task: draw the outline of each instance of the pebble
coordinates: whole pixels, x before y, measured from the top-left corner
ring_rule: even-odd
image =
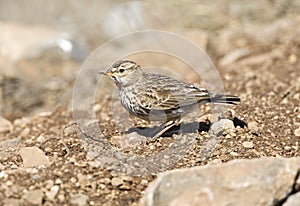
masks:
[[[30,119],[25,117],[20,118],[22,119],[15,119],[13,123],[15,126],[25,127],[27,123],[28,125],[30,123]]]
[[[228,134],[234,133],[235,129],[233,121],[228,119],[222,119],[217,122],[213,123],[211,127],[212,133],[213,131],[216,135],[217,134],[223,131],[224,132],[226,132]]]
[[[72,194],[71,192],[71,204],[77,205],[80,206],[84,206],[88,205],[88,200],[89,200],[88,196],[80,193],[78,194]]]
[[[294,133],[296,137],[300,137],[300,127],[298,128],[294,131]]]
[[[45,137],[44,135],[39,135],[36,140],[39,144],[40,143],[44,142],[46,138]]]
[[[242,143],[243,147],[246,148],[253,148],[254,147],[253,142],[250,142],[246,141]]]
[[[27,190],[24,194],[22,198],[29,203],[33,205],[40,205],[42,204],[43,194],[42,190],[38,189],[36,190],[28,191]]]
[[[259,132],[259,128],[257,122],[256,122],[252,121],[254,122],[249,122],[248,125],[249,130],[253,133],[255,133]]]
[[[25,147],[21,148],[19,152],[21,157],[23,161],[24,167],[33,167],[42,165],[49,166],[50,164],[50,162],[48,158],[42,150],[35,146],[33,147]]]
[[[11,198],[6,198],[8,199],[4,199],[3,202],[3,206],[17,206],[22,205],[20,200],[19,199]]]
[[[27,137],[28,136],[30,132],[30,128],[26,127],[28,128],[22,129],[24,130],[20,133],[20,137]]]
[[[235,152],[230,152],[230,155],[235,157],[239,156],[239,153]]]
[[[122,179],[118,177],[113,177],[115,178],[112,178],[111,182],[112,186],[118,187],[119,186],[123,184],[123,179]]]
[[[292,149],[290,146],[286,146],[285,145],[284,150],[289,151]]]
[[[13,127],[12,123],[6,119],[1,116],[0,117],[0,133],[7,132],[11,131]]]
[[[46,191],[45,194],[48,199],[52,201],[56,198],[55,197],[57,194],[59,190],[59,186],[57,185],[55,185],[51,187],[50,190],[51,191]]]
[[[102,106],[99,104],[95,104],[93,107],[93,111],[97,113],[98,112],[101,110]]]
[[[14,148],[18,146],[20,142],[21,141],[17,138],[13,138],[15,139],[11,139],[5,140],[0,142],[0,149],[3,150],[11,148]]]

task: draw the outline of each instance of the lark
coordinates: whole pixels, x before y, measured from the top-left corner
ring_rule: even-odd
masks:
[[[122,60],[115,63],[105,72],[100,72],[100,74],[105,75],[112,79],[118,88],[119,96],[122,105],[132,114],[139,118],[149,121],[162,121],[161,130],[153,137],[155,138],[159,137],[172,127],[179,124],[181,118],[192,111],[199,105],[207,103],[217,103],[235,105],[240,102],[240,98],[237,96],[224,94],[212,93],[206,89],[189,84],[164,75],[144,72],[140,65],[131,60]]]

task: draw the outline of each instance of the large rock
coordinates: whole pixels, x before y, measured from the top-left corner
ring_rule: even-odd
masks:
[[[39,149],[40,148],[33,146],[35,147],[27,147],[21,148],[19,152],[21,157],[23,161],[24,167],[33,167],[42,165],[46,166],[50,165],[50,162],[48,158],[43,151]]]
[[[218,206],[229,205],[234,206],[247,205],[264,206],[273,205],[284,200],[291,192],[296,180],[295,179],[300,169],[300,158],[293,158],[289,159],[279,158],[261,158],[263,159],[243,160],[236,160],[220,165],[209,165],[187,169],[176,170],[163,173],[149,186],[140,202],[140,206],[156,206],[169,205],[175,206],[183,205],[188,206],[205,205]]]

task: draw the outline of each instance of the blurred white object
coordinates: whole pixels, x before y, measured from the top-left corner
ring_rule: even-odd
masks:
[[[36,57],[40,54],[46,50],[50,48],[60,48],[64,52],[69,53],[73,50],[73,45],[70,40],[70,34],[66,33],[49,28],[40,26],[30,26],[12,23],[6,23],[0,22],[0,56],[5,58],[13,62],[23,59],[28,58],[32,58]]]
[[[110,11],[106,14],[104,19],[103,20],[103,28],[104,32],[107,36],[112,38],[126,33],[133,32],[138,30],[145,29],[145,21],[146,21],[144,13],[146,12],[145,5],[144,3],[137,1],[131,1],[131,2],[120,4],[116,6]]]

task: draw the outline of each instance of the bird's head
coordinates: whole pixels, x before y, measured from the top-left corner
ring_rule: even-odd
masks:
[[[132,61],[126,60],[120,60],[122,61],[118,61],[111,66],[106,72],[98,72],[111,78],[116,84],[119,88],[122,87],[132,85],[138,81],[142,74],[142,71],[140,65]]]

